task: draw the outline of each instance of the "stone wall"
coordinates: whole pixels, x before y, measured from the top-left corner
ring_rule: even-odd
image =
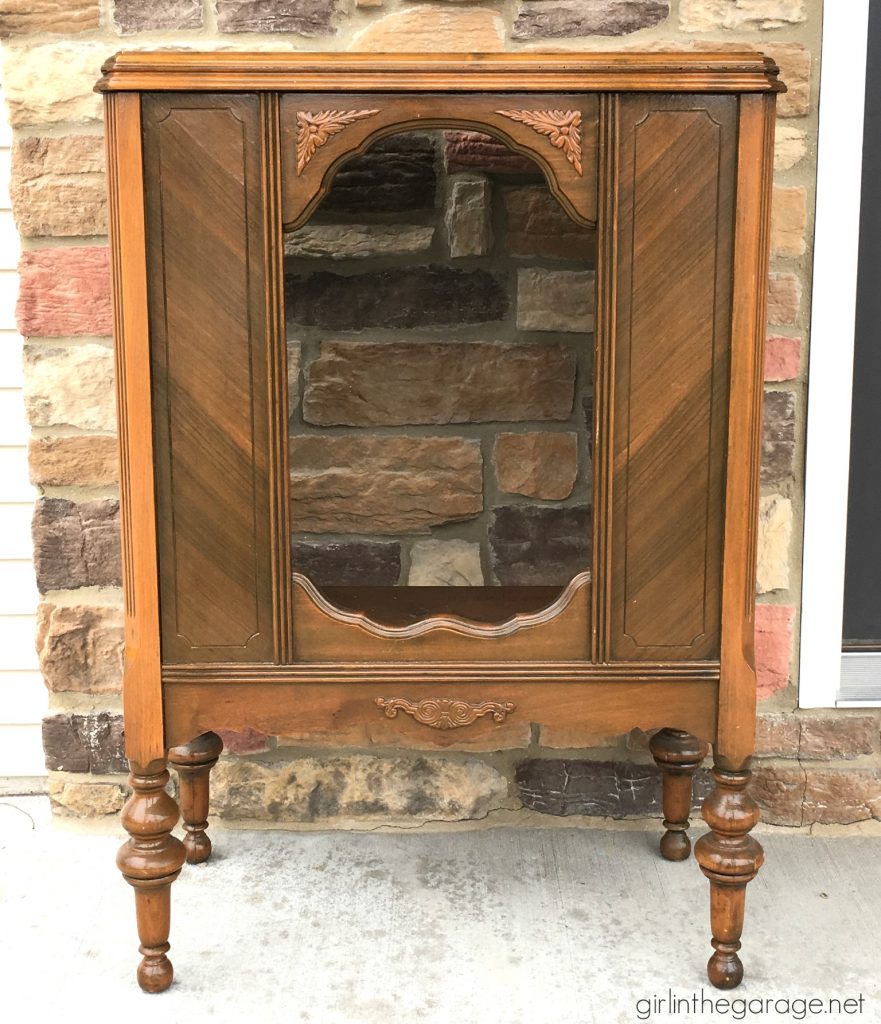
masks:
[[[109,290],[100,101],[90,90],[103,60],[117,49],[169,45],[199,48],[483,51],[756,48],[775,56],[790,90],[779,102],[768,332],[757,634],[760,710],[756,793],[767,821],[790,825],[880,818],[879,715],[873,711],[796,713],[804,430],[821,0],[501,0],[497,3],[402,0],[155,0],[7,0],[0,13],[5,85],[15,139],[12,197],[23,244],[19,324],[28,341],[26,373],[33,479],[42,492],[33,521],[41,602],[37,646],[53,705],[45,730],[51,796],[58,811],[81,814],[113,813],[122,803],[119,697],[121,632]],[[381,749],[304,749],[296,737],[227,736],[229,754],[217,769],[216,810],[225,815],[279,821],[338,823],[480,818],[498,807],[528,807],[552,814],[658,814],[658,784],[641,735],[599,738],[572,731],[552,747],[534,732],[507,736],[505,751],[452,750],[442,753]],[[483,143],[467,136],[451,142],[450,171],[469,173]],[[371,233],[349,245],[402,244],[395,232]],[[418,230],[405,244],[420,245]]]
[[[595,232],[573,223],[549,191],[537,166],[483,134],[437,131],[401,134],[382,141],[341,169],[315,216],[285,238],[286,317],[288,330],[293,542],[293,567],[321,585],[563,585],[590,565],[592,363],[593,359]]]

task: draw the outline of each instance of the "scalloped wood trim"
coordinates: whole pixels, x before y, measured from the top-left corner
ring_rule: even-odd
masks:
[[[390,626],[371,619],[366,613],[346,611],[330,602],[304,574],[292,573],[293,586],[305,593],[318,610],[333,620],[346,625],[355,626],[376,637],[395,640],[416,638],[440,630],[471,638],[496,639],[510,636],[523,630],[547,624],[560,615],[572,604],[577,594],[590,586],[591,574],[587,571],[576,575],[554,601],[546,608],[534,613],[519,613],[500,623],[482,623],[455,615],[433,616],[406,626]]]

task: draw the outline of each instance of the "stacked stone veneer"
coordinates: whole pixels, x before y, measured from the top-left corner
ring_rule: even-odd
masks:
[[[119,688],[122,638],[106,212],[100,100],[90,91],[102,60],[119,48],[169,45],[195,48],[490,51],[637,49],[762,49],[777,59],[790,91],[779,101],[769,306],[757,621],[760,706],[756,790],[766,820],[790,825],[880,818],[878,712],[795,712],[806,372],[821,4],[818,0],[506,0],[492,3],[403,0],[208,0],[7,0],[0,13],[6,97],[14,129],[13,208],[23,239],[19,324],[28,341],[26,372],[28,410],[33,429],[32,475],[42,494],[35,513],[36,568],[42,597],[37,644],[54,709],[45,726],[51,793],[56,809],[88,815],[116,811],[123,801]],[[216,768],[216,811],[230,816],[320,822],[456,819],[484,816],[495,808],[528,806],[552,813],[657,814],[657,777],[640,736],[600,738],[573,729],[553,734],[505,725],[496,752],[462,748],[442,753],[352,748],[364,739],[339,734],[306,750],[302,737],[268,737],[252,732],[227,737],[230,755]],[[465,137],[457,143],[464,163],[449,165],[453,175],[492,174],[468,161],[484,143]],[[428,221],[400,218],[414,230],[408,245],[418,246]],[[373,252],[390,225],[374,226],[362,243]],[[441,265],[467,267],[471,258],[447,253]],[[337,327],[324,340],[345,340]],[[360,430],[401,432],[393,426]],[[291,339],[306,338],[292,324]]]
[[[392,136],[343,167],[315,217],[285,238],[291,434],[290,451],[294,567],[320,584],[414,585],[563,584],[590,565],[590,432],[595,280],[593,231],[575,224],[551,195],[535,166],[485,135],[437,132]]]

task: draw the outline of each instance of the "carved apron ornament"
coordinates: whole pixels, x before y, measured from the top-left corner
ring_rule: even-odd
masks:
[[[562,150],[567,160],[574,168],[579,176],[583,176],[581,134],[582,114],[576,110],[538,110],[534,111],[520,110],[499,110],[495,112],[517,122],[525,124],[540,134],[547,136],[554,147]]]
[[[318,148],[326,144],[333,135],[337,134],[354,122],[376,114],[379,110],[351,110],[349,111],[320,111],[315,113],[308,111],[297,111],[297,175],[301,174],[314,155]]]
[[[396,718],[399,710],[403,710],[417,721],[430,727],[438,729],[451,729],[471,724],[478,718],[490,714],[496,722],[503,722],[508,714],[514,710],[514,704],[510,702],[485,701],[474,703],[452,698],[426,698],[415,703],[401,698],[389,699],[377,696],[374,703],[384,711],[387,718]]]

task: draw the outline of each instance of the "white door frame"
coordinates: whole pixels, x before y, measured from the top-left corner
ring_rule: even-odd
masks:
[[[820,93],[817,186],[808,385],[803,573],[800,643],[799,704],[800,708],[835,707],[841,678],[845,559],[854,341],[869,0],[852,0],[846,3],[824,3]]]

